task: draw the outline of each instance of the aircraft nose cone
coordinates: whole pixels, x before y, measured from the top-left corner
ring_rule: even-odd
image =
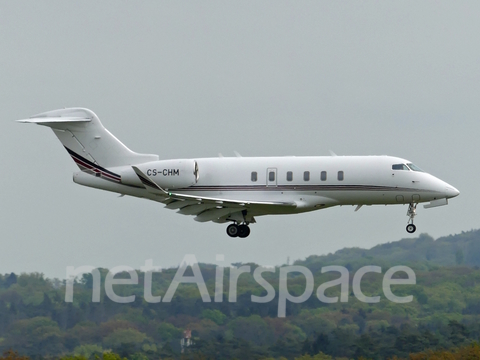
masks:
[[[447,186],[445,192],[447,198],[452,198],[458,196],[460,193],[457,189],[452,186]]]

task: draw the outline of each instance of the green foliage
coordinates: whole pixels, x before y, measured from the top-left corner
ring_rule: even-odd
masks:
[[[61,358],[63,360],[88,360],[88,358],[82,355],[68,355]]]
[[[96,360],[127,360],[126,358],[122,357],[118,354],[110,352],[105,352],[99,355],[95,355],[94,358]],[[88,360],[92,358],[90,358],[83,355],[67,355],[59,358],[59,360]],[[130,358],[131,359],[134,357]]]
[[[408,359],[411,360],[452,360],[475,359],[480,359],[480,346],[477,342],[472,343],[472,344],[449,350],[442,349],[440,350],[430,350],[414,353],[409,354]],[[395,356],[391,360],[402,360]]]
[[[65,284],[58,280],[47,280],[42,274],[0,275],[0,351],[15,349],[28,356],[82,360],[89,359],[119,360],[124,358],[141,360],[163,358],[201,359],[218,358],[263,359],[284,357],[288,359],[371,358],[406,358],[411,354],[430,353],[433,359],[445,349],[453,348],[464,349],[480,336],[480,230],[434,240],[424,233],[417,238],[379,245],[369,250],[357,248],[343,249],[329,255],[313,256],[294,264],[309,267],[315,279],[314,292],[308,300],[300,304],[287,303],[287,318],[277,318],[279,271],[263,273],[264,278],[277,290],[275,300],[264,304],[251,302],[251,295],[264,296],[266,291],[253,280],[252,272],[257,265],[248,263],[252,271],[238,277],[237,302],[202,302],[196,284],[181,285],[170,303],[150,304],[143,300],[143,273],[139,273],[139,285],[115,286],[115,292],[121,296],[136,295],[136,300],[128,304],[116,304],[107,298],[102,285],[100,303],[91,302],[93,281],[91,275],[85,275],[74,285],[74,303],[65,303]],[[350,269],[348,302],[327,304],[319,301],[314,293],[320,284],[338,278],[338,273],[321,273],[321,268],[329,265],[342,265]],[[416,285],[392,285],[391,290],[397,296],[414,295],[411,303],[399,304],[388,301],[384,295],[382,282],[384,271],[395,265],[408,265],[416,271]],[[367,273],[362,280],[361,289],[367,296],[380,295],[380,302],[375,304],[362,303],[353,296],[351,283],[355,270],[366,265],[376,265],[382,267],[382,274]],[[156,295],[164,295],[178,269],[168,269],[154,274],[152,288]],[[288,276],[289,292],[298,295],[304,291],[305,278],[297,273]],[[215,266],[206,264],[199,265],[212,297],[215,284]],[[180,341],[186,329],[191,330],[193,344],[181,352]],[[326,297],[340,296],[340,285],[326,290]],[[228,296],[229,269],[225,269],[224,296]],[[21,356],[13,352],[3,356],[13,359]],[[108,270],[99,269],[103,280]]]
[[[356,270],[362,266],[374,263],[379,266],[407,265],[419,269],[426,270],[436,265],[443,266],[451,266],[464,264],[471,266],[480,266],[480,230],[474,230],[453,236],[453,235],[435,240],[427,234],[420,234],[417,239],[404,239],[399,241],[378,245],[369,250],[357,248],[348,248],[342,249],[332,254],[319,256],[313,255],[302,261],[296,261],[295,265],[302,265],[315,269],[320,266],[335,265],[340,265],[345,266],[351,270]]]
[[[29,319],[19,320],[13,324],[8,333],[8,336],[2,345],[7,348],[21,349],[23,351],[28,355],[53,355],[63,352],[64,348],[62,342],[62,334],[57,323],[49,318],[45,317],[36,317]]]
[[[307,354],[299,357],[295,357],[295,360],[331,360],[333,359],[332,356],[324,354],[324,353],[321,352],[313,356]]]
[[[4,356],[0,356],[0,360],[29,360],[29,358],[28,357],[19,355],[17,352],[10,349],[10,350],[4,352],[3,355]]]
[[[204,318],[209,319],[216,323],[218,325],[223,325],[227,317],[221,311],[214,309],[215,310],[208,309],[206,309],[202,311],[201,317]]]
[[[455,255],[456,257],[456,264],[459,265],[463,264],[464,260],[464,255],[462,250],[460,249],[458,249]]]
[[[122,358],[119,354],[108,352],[102,354],[102,360],[127,360],[126,358]]]
[[[192,335],[200,338],[206,340],[212,339],[220,334],[224,332],[223,328],[218,325],[211,320],[207,319],[201,319],[200,321],[196,322],[189,323],[187,326],[188,329],[192,330]]]
[[[272,341],[274,337],[273,331],[261,317],[257,315],[252,315],[248,317],[239,317],[233,320],[228,324],[228,328],[232,331],[233,336],[253,343],[257,345],[265,345]]]
[[[162,322],[158,325],[157,330],[157,332],[162,342],[163,341],[168,341],[174,339],[180,339],[182,336],[182,330],[177,328],[173,325],[170,323],[166,322]]]
[[[74,348],[73,352],[74,356],[81,356],[87,359],[88,359],[95,355],[101,355],[104,351],[101,346],[100,346],[96,344],[88,344],[84,345],[81,345]]]
[[[134,345],[134,346],[142,344],[144,341],[149,340],[147,335],[135,329],[130,328],[126,329],[120,329],[116,330],[108,336],[104,338],[103,342],[106,348],[118,348],[123,345]]]

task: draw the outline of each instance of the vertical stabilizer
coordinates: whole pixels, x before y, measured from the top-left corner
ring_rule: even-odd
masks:
[[[83,162],[94,164],[104,168],[138,164],[145,162],[158,160],[158,155],[136,153],[130,150],[104,127],[95,113],[89,109],[81,108],[67,108],[47,112],[35,115],[28,119],[17,121],[28,123],[34,123],[50,127],[80,168],[84,171],[84,167],[77,160],[82,158]]]

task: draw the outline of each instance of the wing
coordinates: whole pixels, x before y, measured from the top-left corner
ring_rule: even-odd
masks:
[[[249,217],[245,218],[245,214],[257,214],[279,213],[288,212],[289,209],[293,210],[297,207],[297,203],[279,202],[273,202],[245,201],[190,195],[166,191],[159,186],[137,167],[131,166],[148,192],[165,197],[160,201],[166,204],[166,208],[176,210],[181,214],[188,215],[194,215],[196,221],[203,222],[209,221],[220,222],[225,222],[229,220],[255,222],[253,215]]]

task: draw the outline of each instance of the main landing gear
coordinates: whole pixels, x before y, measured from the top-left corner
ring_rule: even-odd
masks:
[[[409,233],[414,233],[416,230],[416,226],[413,224],[414,218],[416,215],[416,208],[417,204],[411,203],[410,202],[407,212],[407,216],[409,216],[409,219],[408,224],[406,227],[406,231]]]
[[[248,237],[250,233],[250,229],[248,225],[246,224],[242,224],[238,225],[234,223],[229,225],[226,230],[227,234],[231,237],[237,237],[244,238]]]

